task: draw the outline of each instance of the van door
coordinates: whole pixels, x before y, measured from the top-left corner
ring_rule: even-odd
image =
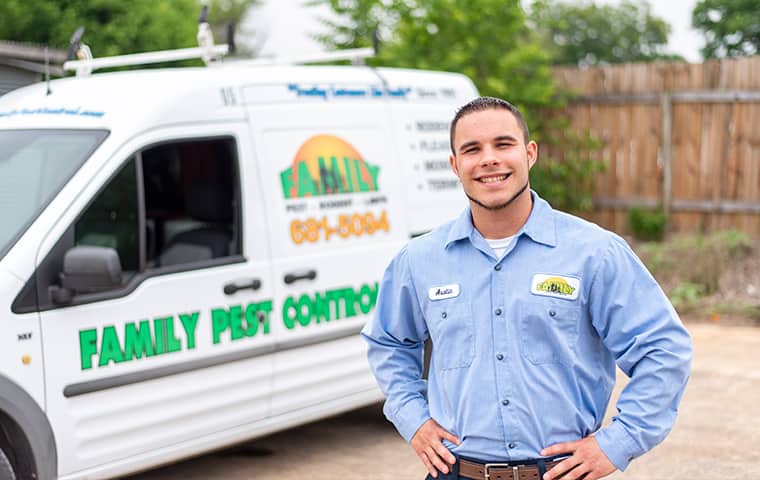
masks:
[[[268,240],[259,227],[263,224],[262,193],[247,164],[253,161],[247,125],[239,124],[156,130],[125,146],[93,183],[102,185],[70,223],[37,270],[44,349],[47,408],[56,435],[60,475],[106,466],[120,460],[113,474],[186,456],[244,437],[244,425],[268,416],[271,372],[273,289]],[[87,278],[88,270],[107,269],[109,252],[118,254],[122,279],[109,287]]]
[[[325,101],[321,99],[271,104],[271,99],[251,86],[246,92],[268,210],[271,235],[276,305],[282,316],[273,320],[272,329],[279,347],[274,359],[272,414],[277,415],[314,406],[311,416],[329,414],[378,400],[380,396],[366,360],[366,348],[358,333],[375,307],[379,282],[389,260],[408,238],[399,188],[400,182],[388,123],[389,113],[387,103],[380,99]]]
[[[406,213],[412,236],[428,232],[437,226],[445,223],[456,217],[467,205],[466,197],[463,193],[459,180],[451,169],[449,161],[450,152],[449,133],[450,122],[457,107],[469,99],[451,98],[444,95],[449,89],[431,86],[424,89],[426,96],[416,102],[403,104],[397,103],[391,106],[395,141],[399,146],[399,156],[405,160],[401,164],[402,175],[406,178],[413,179],[405,183],[405,195],[409,203]]]

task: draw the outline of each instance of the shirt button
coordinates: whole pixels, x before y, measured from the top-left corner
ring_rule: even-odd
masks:
[[[495,313],[497,316],[501,315],[502,311],[501,309],[497,309],[496,308]]]
[[[551,317],[555,317],[556,316],[556,312],[555,310],[551,310],[550,309],[549,314]]]
[[[506,406],[509,405],[510,401],[508,399],[504,399],[503,401],[502,399],[502,405]]]
[[[502,265],[498,264],[493,268],[497,271],[500,271],[501,270],[501,266]]]
[[[445,319],[447,317],[447,313],[446,312],[442,312],[441,316]]]
[[[501,354],[497,354],[496,356],[497,360],[503,360],[504,356]]]
[[[512,442],[508,444],[508,448],[512,449],[516,448],[516,444]]]

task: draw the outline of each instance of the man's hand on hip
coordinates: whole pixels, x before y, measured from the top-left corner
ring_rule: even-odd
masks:
[[[580,440],[556,444],[544,449],[539,453],[543,456],[549,456],[565,454],[571,454],[571,456],[563,460],[543,476],[543,480],[553,480],[561,477],[561,480],[596,480],[609,475],[617,470],[601,449],[593,435]]]
[[[455,444],[459,445],[459,439],[439,425],[435,420],[429,419],[419,428],[412,438],[410,444],[425,465],[430,474],[436,479],[439,471],[445,474],[449,472],[450,466],[456,462],[456,457],[443,445],[442,440],[445,439]]]

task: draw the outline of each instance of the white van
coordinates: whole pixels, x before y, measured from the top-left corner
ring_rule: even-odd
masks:
[[[0,468],[0,478],[109,478],[145,469],[378,401],[381,397],[365,360],[365,346],[357,334],[376,305],[378,282],[390,257],[412,236],[426,232],[460,212],[466,201],[448,165],[448,126],[456,108],[478,95],[471,81],[457,74],[352,66],[248,66],[231,63],[212,67],[147,70],[79,76],[31,86],[0,97]]]

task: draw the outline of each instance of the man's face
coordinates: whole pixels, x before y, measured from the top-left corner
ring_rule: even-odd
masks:
[[[450,157],[451,167],[460,180],[473,208],[479,207],[489,210],[500,210],[510,205],[514,200],[522,195],[529,195],[528,173],[537,159],[537,144],[531,140],[526,146],[523,132],[517,120],[510,111],[502,109],[489,109],[471,113],[461,117],[456,126],[453,145],[455,154]]]

